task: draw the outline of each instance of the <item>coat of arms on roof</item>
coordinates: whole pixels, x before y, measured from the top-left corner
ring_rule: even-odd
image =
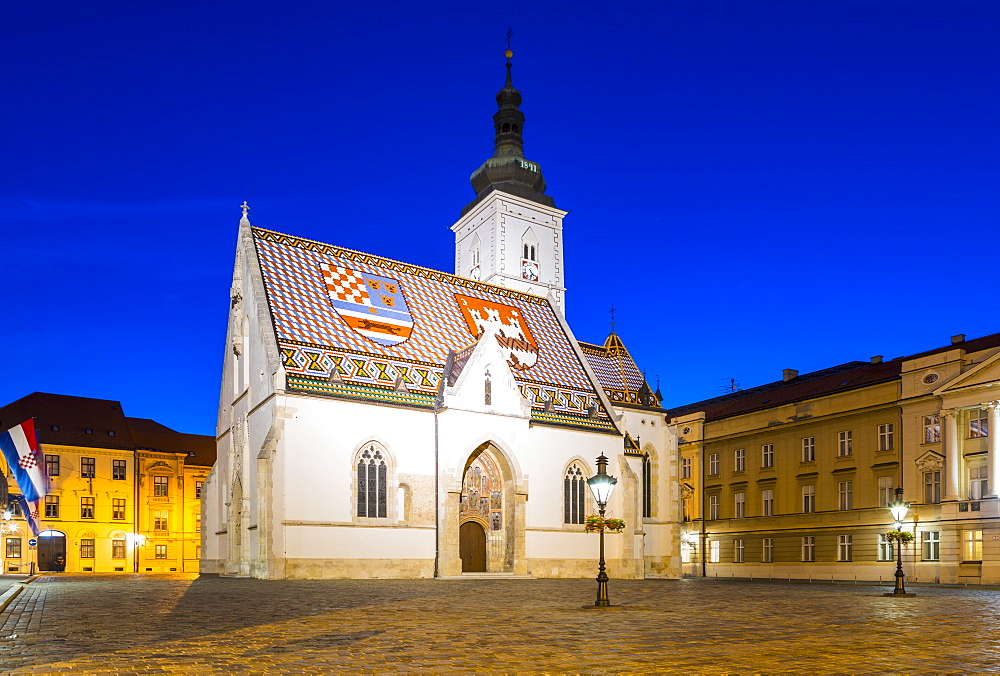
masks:
[[[503,350],[511,367],[520,370],[528,369],[536,363],[538,355],[538,347],[519,309],[515,307],[478,298],[457,294],[455,296],[471,335],[478,337],[488,330],[496,335],[497,342]]]
[[[335,310],[349,327],[377,344],[391,347],[409,339],[414,322],[400,283],[394,279],[330,264],[322,264],[322,272],[328,295]]]

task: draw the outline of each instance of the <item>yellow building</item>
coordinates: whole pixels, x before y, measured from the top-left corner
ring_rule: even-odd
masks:
[[[197,572],[199,567],[201,510],[200,489],[215,458],[214,437],[179,433],[151,420],[125,417],[120,402],[35,392],[0,409],[0,424],[5,429],[33,417],[52,486],[40,507],[41,533],[34,537],[18,508],[12,509],[0,551],[5,572],[57,571],[64,568],[65,572]],[[21,493],[5,464],[1,466],[13,496]]]
[[[670,410],[670,423],[678,435],[683,513],[682,559],[686,575],[749,578],[892,581],[896,551],[882,535],[894,525],[887,507],[899,487],[910,506],[903,528],[916,534],[916,543],[903,547],[904,570],[909,581],[1000,584],[1000,500],[990,478],[1000,476],[1000,450],[997,443],[1000,409],[1000,333],[973,340],[957,335],[951,345],[907,357],[845,364],[803,375],[786,369],[780,381]]]

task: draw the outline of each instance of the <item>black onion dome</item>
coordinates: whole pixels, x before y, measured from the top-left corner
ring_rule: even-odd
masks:
[[[544,194],[546,186],[540,165],[524,158],[522,136],[524,116],[519,109],[522,100],[521,93],[512,85],[510,57],[513,53],[508,50],[506,67],[507,71],[505,85],[496,96],[498,111],[494,114],[495,140],[493,157],[486,160],[469,178],[477,197],[462,210],[463,215],[493,191],[500,190],[549,206],[555,206],[552,198]]]

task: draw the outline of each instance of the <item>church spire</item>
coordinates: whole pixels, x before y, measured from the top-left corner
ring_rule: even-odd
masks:
[[[524,116],[519,107],[522,102],[521,93],[513,86],[511,57],[513,53],[509,48],[505,51],[506,63],[506,77],[504,86],[496,96],[498,110],[493,116],[495,132],[493,155],[471,175],[470,181],[477,196],[461,213],[466,213],[490,193],[499,190],[548,206],[555,206],[552,198],[544,194],[546,186],[539,164],[524,159],[522,135]]]

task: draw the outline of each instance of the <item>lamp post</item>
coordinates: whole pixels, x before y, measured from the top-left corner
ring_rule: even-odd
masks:
[[[903,525],[903,521],[910,505],[902,499],[903,493],[902,487],[895,490],[895,500],[889,503],[888,507],[894,519],[894,530],[901,531]],[[902,568],[902,538],[896,538],[897,542],[897,567],[895,573],[895,585],[892,595],[906,595],[904,580],[905,575]]]
[[[617,481],[615,477],[608,475],[606,471],[608,460],[602,453],[597,459],[597,474],[587,481],[597,503],[600,516],[604,516],[607,503]],[[599,558],[599,572],[597,577],[598,589],[595,607],[606,607],[610,606],[607,590],[608,576],[606,572],[604,553],[604,528],[602,527],[599,532],[600,551]]]

